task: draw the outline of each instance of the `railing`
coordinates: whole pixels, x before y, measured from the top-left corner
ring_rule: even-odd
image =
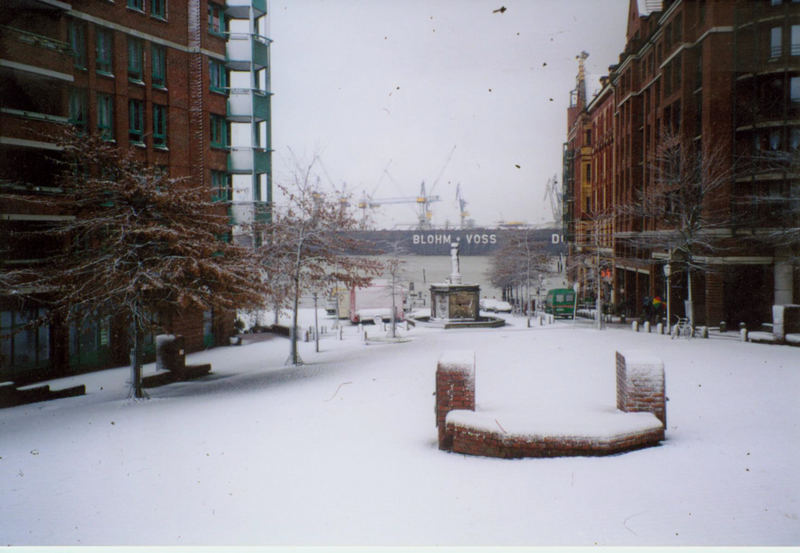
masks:
[[[69,44],[46,36],[37,34],[29,31],[6,25],[0,25],[0,32],[15,39],[20,42],[49,50],[55,51],[62,54],[70,55],[72,51]]]

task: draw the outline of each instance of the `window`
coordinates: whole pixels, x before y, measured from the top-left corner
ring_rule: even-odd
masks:
[[[212,91],[225,93],[227,86],[227,77],[226,70],[222,63],[212,59],[209,60],[210,72],[210,90]]]
[[[211,146],[213,147],[228,148],[228,134],[227,123],[224,116],[210,114],[211,132]]]
[[[792,77],[790,81],[790,96],[791,102],[796,103],[800,103],[800,77]]]
[[[19,370],[27,370],[47,367],[50,359],[50,325],[36,326],[32,324],[38,318],[44,319],[48,314],[46,310],[42,308],[19,311],[0,311],[0,356],[4,361],[4,367],[9,365]]]
[[[225,33],[226,29],[226,25],[223,7],[217,4],[209,3],[208,6],[208,29],[210,33],[220,35]]]
[[[144,11],[144,0],[127,0],[127,7],[138,11]]]
[[[230,179],[227,173],[220,171],[212,171],[211,172],[212,202],[221,202],[230,201]]]
[[[112,58],[113,60],[112,51],[113,37],[112,32],[106,29],[97,28],[96,39],[96,72],[109,75],[113,74]]]
[[[129,102],[129,139],[131,142],[140,144],[143,143],[144,119],[144,106],[143,101],[131,99]]]
[[[792,25],[791,30],[791,48],[790,52],[791,56],[800,56],[800,25]]]
[[[768,136],[769,144],[769,149],[773,151],[781,150],[782,136],[782,129],[773,129],[769,131],[769,138]]]
[[[166,20],[166,0],[151,0],[150,8],[150,12],[151,16],[161,19]]]
[[[70,90],[69,107],[69,122],[84,133],[86,129],[88,121],[87,112],[88,104],[87,93],[85,89],[76,89],[78,88]]]
[[[782,52],[782,27],[772,27],[770,33],[770,57],[775,58],[781,56]]]
[[[792,127],[790,130],[790,134],[789,145],[792,150],[796,150],[800,149],[800,127]]]
[[[132,37],[128,37],[128,76],[130,80],[141,82],[143,77],[143,52],[142,41]]]
[[[152,44],[151,49],[151,62],[152,66],[151,70],[152,84],[153,86],[162,88],[166,86],[166,51],[163,46]]]
[[[98,93],[97,98],[97,125],[100,136],[107,140],[113,140],[114,136],[113,129],[113,97],[108,94]]]
[[[85,23],[79,21],[71,20],[69,24],[69,39],[75,67],[81,69],[86,69],[87,65],[86,29]]]
[[[153,147],[167,148],[167,107],[162,105],[153,104]]]

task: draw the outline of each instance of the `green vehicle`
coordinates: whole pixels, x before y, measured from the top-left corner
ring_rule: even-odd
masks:
[[[552,289],[547,292],[545,304],[545,312],[553,315],[557,318],[561,317],[566,318],[570,318],[573,316],[575,304],[575,294],[574,290],[567,288]]]

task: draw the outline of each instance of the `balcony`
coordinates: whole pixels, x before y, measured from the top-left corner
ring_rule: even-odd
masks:
[[[228,172],[234,174],[253,174],[266,173],[270,172],[269,154],[268,150],[261,148],[239,147],[231,147],[228,161]]]
[[[7,25],[0,25],[0,68],[13,71],[20,74],[65,81],[73,81],[72,71],[73,67],[73,62],[69,45],[56,39]],[[37,60],[33,64],[30,60]]]
[[[261,121],[265,121],[269,119],[270,113],[270,95],[258,89],[237,88],[233,88],[229,90],[228,109],[228,120],[234,122],[239,122],[246,123],[252,120]]]
[[[235,71],[250,71],[252,65],[256,69],[262,69],[267,67],[269,59],[269,44],[270,40],[263,36],[254,34],[244,33],[229,33],[226,47],[227,67]]]
[[[19,10],[23,9],[64,11],[69,10],[72,8],[71,3],[58,0],[7,0],[4,7],[8,10]]]
[[[251,7],[255,13],[255,17],[260,17],[266,14],[267,10],[267,4],[266,0],[226,0],[225,12],[227,17],[235,19],[245,19],[249,18],[249,11]]]

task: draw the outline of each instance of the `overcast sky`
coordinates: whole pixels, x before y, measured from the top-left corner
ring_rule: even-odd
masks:
[[[561,181],[561,153],[566,131],[566,109],[577,70],[576,55],[585,50],[591,54],[586,63],[592,84],[614,63],[623,47],[628,0],[271,0],[270,36],[274,41],[271,52],[272,61],[274,182],[290,183],[296,161],[305,166],[317,156],[322,189],[344,188],[358,200],[364,192],[375,199],[416,196],[424,180],[428,193],[442,197],[432,206],[434,226],[459,225],[455,186],[460,183],[470,216],[485,227],[509,220],[538,224],[552,220],[550,205],[544,198],[547,179],[556,174]],[[414,225],[417,207],[410,203],[372,209],[373,220],[379,228]]]

